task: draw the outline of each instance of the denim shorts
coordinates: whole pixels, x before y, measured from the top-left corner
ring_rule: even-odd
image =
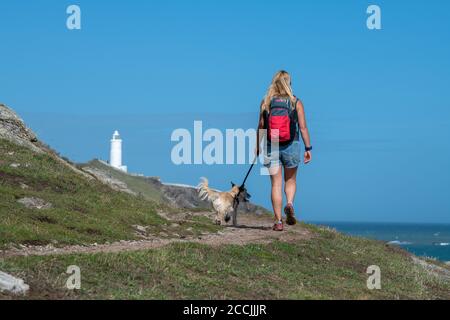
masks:
[[[269,144],[267,147],[267,156],[264,157],[264,166],[268,168],[275,167],[281,165],[286,168],[295,168],[299,166],[301,162],[300,153],[301,155],[301,148],[300,141],[294,140],[291,144],[284,146],[280,146],[278,151],[274,150],[273,153]]]

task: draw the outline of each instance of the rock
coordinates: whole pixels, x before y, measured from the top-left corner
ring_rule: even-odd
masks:
[[[84,167],[83,170],[91,174],[100,181],[105,184],[109,186],[113,189],[117,191],[125,192],[133,195],[135,196],[139,195],[137,193],[128,188],[127,184],[124,182],[114,178],[106,172],[96,168],[86,167]]]
[[[0,104],[0,138],[3,138],[12,142],[29,148],[38,153],[43,153],[40,147],[36,145],[37,139],[36,135],[28,128],[25,125],[22,119],[21,119],[9,108],[2,104]]]
[[[133,226],[138,232],[142,233],[146,233],[146,231],[147,231],[145,227],[138,225],[133,225]]]
[[[9,165],[11,166],[9,167],[16,168],[20,167],[20,164],[17,163],[13,163]]]
[[[0,291],[2,292],[6,292],[11,293],[17,295],[24,295],[28,292],[29,288],[29,286],[28,285],[24,283],[24,280],[17,278],[14,277],[6,273],[0,271]]]
[[[22,198],[17,201],[19,203],[30,209],[40,209],[38,210],[44,209],[48,209],[52,208],[52,204],[45,201],[39,198],[33,197],[25,197],[27,198]]]
[[[90,180],[94,178],[92,176],[78,169],[74,166],[60,157],[46,145],[39,141],[37,137],[33,131],[27,127],[23,121],[14,111],[3,104],[0,104],[0,139],[5,139],[18,145],[26,147],[37,153],[47,153],[55,159],[75,172]],[[15,152],[9,152],[8,155],[12,156]]]
[[[412,259],[414,263],[420,266],[424,269],[430,274],[432,274],[444,281],[450,281],[450,270],[447,269],[426,261],[415,256],[411,256]]]
[[[21,190],[22,188],[24,190],[29,189],[29,186],[23,183],[20,183]]]

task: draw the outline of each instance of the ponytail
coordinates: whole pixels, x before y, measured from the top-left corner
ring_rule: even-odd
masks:
[[[272,98],[278,96],[288,96],[291,101],[291,105],[293,106],[293,109],[295,109],[296,98],[293,93],[290,83],[290,77],[287,71],[281,71],[277,72],[273,78],[266,95],[261,105],[261,112],[269,109]]]

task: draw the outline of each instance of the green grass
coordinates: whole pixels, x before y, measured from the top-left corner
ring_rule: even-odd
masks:
[[[24,278],[31,287],[30,298],[113,299],[450,299],[450,284],[443,282],[411,263],[409,256],[400,250],[394,249],[380,242],[348,237],[332,232],[310,227],[317,234],[314,238],[297,243],[248,244],[244,246],[228,245],[217,247],[188,243],[180,243],[157,249],[134,252],[37,257],[18,257],[0,261],[0,269]],[[70,291],[64,288],[68,275],[64,273],[69,265],[78,265],[81,270],[81,291]],[[381,269],[382,290],[368,290],[366,286],[367,277],[366,270],[369,265],[378,265]]]
[[[314,236],[310,239],[293,243],[277,242],[260,244],[209,246],[190,243],[178,243],[157,249],[131,252],[0,258],[0,270],[24,279],[32,287],[28,298],[147,299],[283,299],[450,299],[450,285],[413,264],[407,253],[379,242],[345,236],[333,231],[304,224]],[[38,154],[0,139],[0,249],[13,245],[26,244],[42,245],[51,243],[57,246],[72,244],[89,244],[138,239],[133,225],[145,226],[151,235],[163,232],[168,236],[196,235],[205,232],[216,232],[221,229],[204,216],[175,224],[159,216],[156,210],[177,211],[158,203],[159,194],[138,197],[115,191],[94,179],[89,180],[60,162],[50,153]],[[65,272],[70,265],[79,265],[82,273],[82,287],[80,291],[68,291],[64,286],[68,276]],[[366,286],[367,268],[370,264],[381,267],[382,290],[369,291]],[[34,196],[53,204],[53,208],[44,210],[28,209],[16,201],[21,198]],[[1,293],[0,298],[11,298]],[[16,169],[12,163],[21,164]]]
[[[101,171],[106,172],[113,178],[120,181],[124,182],[128,187],[131,190],[140,196],[148,200],[152,201],[161,202],[165,199],[161,190],[156,187],[150,182],[149,182],[147,177],[133,176],[120,171],[116,169],[110,167],[97,160],[93,160],[85,164],[78,165],[81,167],[89,167],[101,170]]]
[[[116,241],[137,239],[133,225],[147,226],[150,232],[157,233],[171,224],[157,214],[157,210],[162,209],[170,212],[171,209],[149,199],[134,196],[112,190],[107,186],[94,179],[90,180],[74,171],[55,159],[54,155],[45,153],[41,154],[34,153],[25,148],[0,139],[0,248],[6,248],[9,244],[42,245],[52,243],[56,245],[100,243]],[[18,203],[17,200],[24,197],[37,197],[51,203],[54,207],[45,210],[29,209]],[[190,234],[183,225],[170,231],[179,234]],[[197,230],[202,229],[203,223],[195,226]],[[21,164],[16,168],[10,164]]]

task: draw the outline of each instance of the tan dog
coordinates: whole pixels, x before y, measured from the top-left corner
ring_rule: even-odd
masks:
[[[237,208],[234,208],[236,202],[234,201],[237,195],[240,194],[240,188],[236,185],[232,184],[232,189],[226,192],[220,192],[209,188],[209,183],[207,178],[201,178],[202,182],[198,186],[199,197],[203,200],[207,200],[211,202],[216,213],[215,223],[219,225],[230,220],[230,216],[234,211],[233,217],[235,217],[235,213]],[[236,223],[235,218],[233,223]]]

